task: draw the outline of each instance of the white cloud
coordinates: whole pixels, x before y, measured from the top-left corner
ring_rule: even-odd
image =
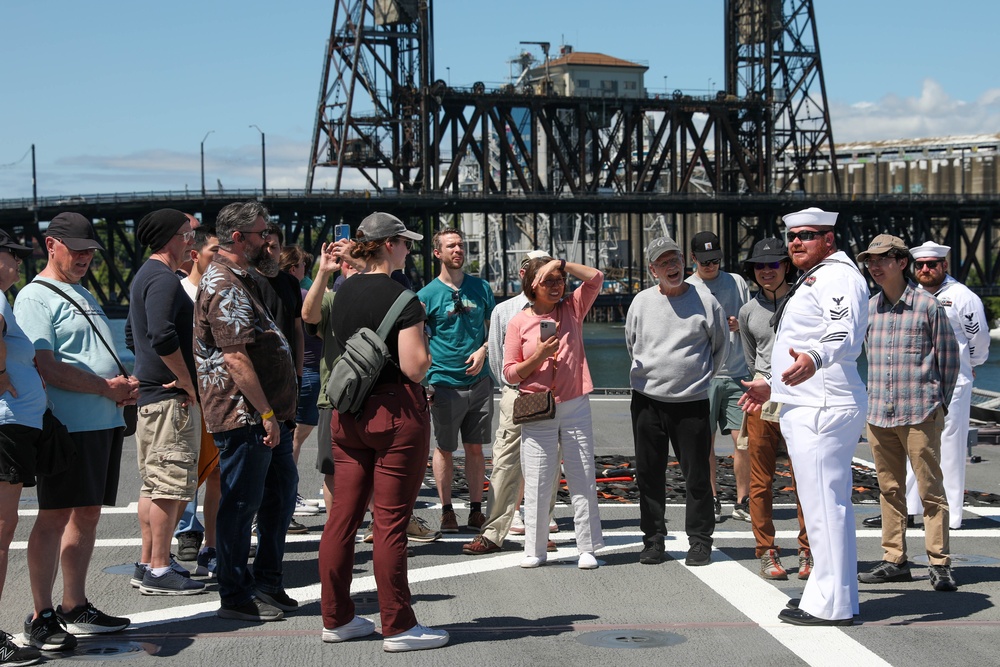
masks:
[[[830,110],[834,136],[837,143],[967,135],[994,134],[1000,131],[1000,89],[988,89],[976,101],[968,102],[952,98],[938,82],[932,79],[925,79],[919,96],[903,97],[893,94],[887,95],[877,102],[865,101],[850,103],[830,101]]]

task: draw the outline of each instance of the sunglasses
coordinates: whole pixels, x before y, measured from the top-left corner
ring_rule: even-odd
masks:
[[[14,258],[16,265],[20,265],[22,263],[22,259],[20,255],[14,249],[8,248],[2,248],[9,252]]]
[[[188,231],[183,233],[174,234],[178,236],[182,236],[185,243],[189,243],[193,241],[196,233],[193,229]]]
[[[779,259],[779,261],[758,263],[754,263],[754,269],[757,270],[771,269],[774,270],[779,269],[782,263]]]
[[[786,232],[786,240],[789,244],[797,239],[799,239],[804,242],[813,240],[817,238],[825,236],[828,232],[824,231],[801,231],[797,232]]]
[[[410,239],[399,237],[392,239],[396,242],[402,242],[408,250],[412,249],[412,240]]]
[[[721,259],[713,259],[711,260],[697,260],[698,263],[703,266],[712,266],[721,264]]]
[[[451,296],[453,303],[453,314],[460,314],[465,312],[469,309],[465,305],[462,300],[461,294],[458,292],[452,292]]]
[[[925,268],[933,270],[937,268],[940,263],[940,260],[929,260],[925,261],[915,261],[914,266],[916,270],[920,270]]]
[[[550,288],[565,285],[565,279],[561,278],[555,279],[549,279],[541,281],[540,285],[546,288]]]
[[[266,228],[265,229],[258,231],[249,230],[245,231],[241,231],[240,233],[247,237],[258,236],[263,240],[267,240],[268,236],[273,233],[270,229]]]

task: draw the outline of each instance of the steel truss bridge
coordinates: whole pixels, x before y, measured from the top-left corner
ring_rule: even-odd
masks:
[[[166,206],[193,213],[210,225],[221,208],[232,201],[260,198],[285,232],[286,243],[299,245],[316,255],[322,242],[331,240],[335,224],[346,223],[356,227],[362,218],[376,209],[393,213],[429,238],[434,230],[465,214],[497,215],[504,225],[515,219],[529,222],[527,231],[533,244],[558,252],[546,226],[558,215],[582,219],[611,215],[627,220],[625,240],[634,248],[644,248],[651,236],[649,221],[666,220],[683,247],[697,230],[694,223],[699,216],[710,215],[732,223],[720,225],[726,267],[736,271],[756,241],[777,233],[780,215],[812,205],[839,212],[838,245],[852,256],[866,248],[877,233],[892,232],[914,246],[930,239],[952,247],[949,272],[982,296],[1000,294],[1000,197],[883,195],[864,198],[829,195],[816,196],[635,193],[611,196],[595,193],[576,196],[526,195],[519,197],[478,192],[376,195],[366,192],[343,192],[338,195],[298,192],[232,192],[201,197],[186,192],[84,196],[68,206],[63,198],[42,198],[35,209],[31,200],[0,200],[0,227],[44,249],[38,221],[47,221],[63,210],[74,210],[96,221],[107,271],[88,275],[88,285],[109,314],[120,314],[127,309],[130,280],[146,256],[134,239],[134,226],[145,213]],[[632,292],[652,284],[642,264],[625,269],[622,294],[602,296],[602,302],[627,305]],[[436,275],[429,242],[414,246],[415,272],[425,281]],[[481,276],[497,285],[499,295],[509,294],[512,275],[491,273],[491,265],[484,264]],[[579,239],[575,252],[594,257],[602,240],[594,236]],[[45,265],[42,250],[26,262],[29,279]]]

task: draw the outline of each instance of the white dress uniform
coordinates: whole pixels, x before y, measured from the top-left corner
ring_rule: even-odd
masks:
[[[798,608],[816,617],[831,620],[849,619],[859,612],[854,510],[852,504],[852,476],[851,463],[866,419],[867,393],[857,368],[868,324],[868,288],[863,276],[844,252],[837,252],[822,261],[817,271],[807,276],[789,299],[780,320],[772,353],[771,401],[784,403],[779,420],[796,475],[797,489],[815,563]],[[810,379],[792,388],[782,383],[781,376],[793,362],[789,349],[812,355],[817,371]]]
[[[978,296],[950,275],[946,275],[935,296],[944,307],[958,341],[961,360],[959,377],[950,403],[941,437],[941,466],[949,513],[950,529],[960,529],[962,521],[965,487],[967,446],[973,379],[973,368],[984,363],[988,358],[990,341],[989,328],[982,302]],[[923,515],[923,509],[912,468],[907,461],[906,500],[908,514]],[[943,259],[951,248],[928,242],[911,250],[915,259]]]

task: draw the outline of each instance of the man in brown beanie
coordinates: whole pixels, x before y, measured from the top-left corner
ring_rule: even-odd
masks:
[[[139,471],[142,482],[138,504],[138,515],[142,538],[142,550],[130,583],[145,595],[186,595],[204,592],[204,584],[191,580],[189,572],[174,561],[170,554],[173,534],[185,505],[191,500],[197,487],[201,429],[201,417],[194,384],[195,371],[192,347],[193,303],[174,274],[193,244],[195,232],[187,215],[175,209],[161,209],[144,216],[137,225],[136,236],[139,243],[152,249],[152,254],[136,273],[131,285],[127,343],[135,354],[135,376],[139,379],[138,420],[136,437]]]

